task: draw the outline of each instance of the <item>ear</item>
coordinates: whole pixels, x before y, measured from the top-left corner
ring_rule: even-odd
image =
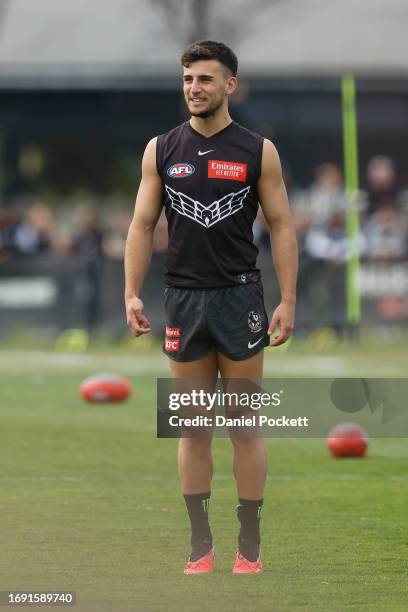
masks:
[[[229,76],[226,85],[226,92],[229,96],[230,95],[236,90],[237,86],[237,78],[233,76]]]

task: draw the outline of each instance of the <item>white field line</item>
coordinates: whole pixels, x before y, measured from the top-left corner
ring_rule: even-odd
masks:
[[[283,475],[268,475],[267,480],[286,482],[303,481],[408,481],[408,475],[393,475],[389,476],[353,474],[338,474],[316,475],[311,476],[305,475],[301,476],[297,475],[281,474]],[[80,482],[85,479],[79,477],[61,476],[50,477],[48,476],[40,476],[26,477],[22,476],[20,477],[0,477],[0,482]],[[162,481],[168,478],[167,476],[153,475],[145,475],[140,479],[147,482]],[[233,479],[233,474],[214,474],[213,478],[216,480],[228,481]],[[88,477],[84,480],[91,480]]]
[[[378,475],[340,474],[329,475],[322,475],[310,476],[306,475],[302,476],[290,475],[268,475],[267,480],[286,482],[299,481],[408,481],[408,475],[398,475],[384,476]],[[214,474],[213,478],[217,480],[229,480],[233,478],[232,473],[231,475],[223,474]]]
[[[106,354],[87,354],[29,351],[0,351],[0,375],[5,372],[40,371],[45,369],[86,370],[105,372],[115,372],[130,375],[149,374],[163,377],[170,376],[168,358],[162,353],[152,354],[118,355]],[[264,377],[278,378],[305,377],[335,377],[350,376],[381,377],[406,375],[395,371],[393,364],[377,363],[364,359],[358,360],[340,356],[318,356],[314,355],[300,356],[285,355],[278,357],[265,354]]]
[[[111,371],[118,372],[125,371],[130,374],[166,372],[168,367],[167,358],[163,355],[128,355],[124,356],[112,355],[101,355],[30,351],[26,352],[2,351],[0,355],[0,372],[8,371],[25,370],[62,369],[69,370],[98,369],[105,373]]]
[[[15,477],[0,477],[0,482],[50,482],[48,481],[57,482],[78,482],[82,480],[78,477],[62,476],[54,476],[56,477],[48,476],[31,476],[33,477],[25,476],[17,476]]]

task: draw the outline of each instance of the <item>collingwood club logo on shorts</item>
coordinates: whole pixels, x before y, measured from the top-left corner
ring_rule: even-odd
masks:
[[[246,187],[239,191],[228,194],[222,198],[206,205],[180,192],[177,192],[165,184],[166,190],[171,202],[172,208],[182,215],[187,217],[203,226],[203,227],[208,228],[220,221],[234,214],[243,208],[243,203],[250,190],[250,186]]]
[[[195,166],[186,162],[178,163],[174,164],[167,169],[167,175],[172,178],[185,178],[194,174],[195,170]]]
[[[248,316],[248,325],[251,332],[256,333],[261,331],[263,327],[263,316],[255,311],[250,311],[249,315]]]

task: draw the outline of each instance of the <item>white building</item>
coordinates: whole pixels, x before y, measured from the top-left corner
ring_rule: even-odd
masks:
[[[197,18],[197,0],[106,0],[98,3],[94,0],[72,0],[65,2],[50,0],[2,0],[0,4],[0,84],[36,85],[60,82],[64,87],[71,82],[97,85],[102,80],[140,82],[146,78],[176,79],[179,73],[179,55],[185,43],[194,38],[194,14]],[[319,0],[225,0],[219,3],[208,2],[208,13],[202,33],[231,45],[239,57],[241,76],[337,76],[349,69],[362,76],[408,77],[408,40],[406,34],[408,19],[408,3],[404,0],[344,0],[340,2]],[[200,0],[201,12],[206,8],[207,0]]]

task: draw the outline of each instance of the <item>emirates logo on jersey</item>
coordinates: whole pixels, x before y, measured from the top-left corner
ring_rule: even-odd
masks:
[[[178,163],[174,164],[167,169],[167,175],[172,178],[185,178],[194,174],[195,170],[195,166],[189,163],[184,162],[182,163]]]
[[[247,175],[247,164],[245,163],[233,162],[217,160],[208,160],[208,178],[223,179],[245,182]]]

